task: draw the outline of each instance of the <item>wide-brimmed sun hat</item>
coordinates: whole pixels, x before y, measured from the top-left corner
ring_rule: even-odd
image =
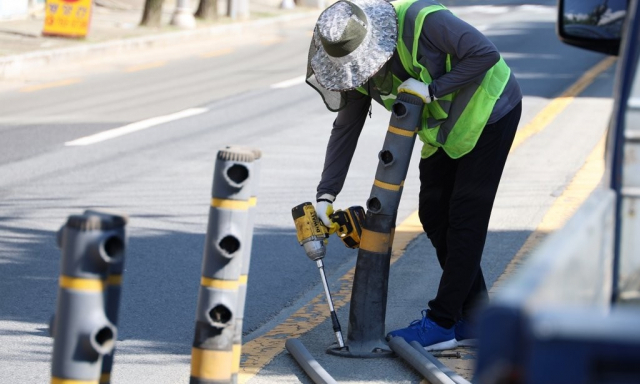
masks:
[[[308,63],[318,83],[327,90],[336,91],[345,91],[357,88],[362,85],[386,63],[392,55],[396,47],[398,34],[397,17],[393,6],[385,0],[342,0],[327,8],[320,16],[315,26]]]

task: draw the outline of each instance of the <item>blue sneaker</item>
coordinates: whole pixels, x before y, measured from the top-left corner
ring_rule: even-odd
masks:
[[[403,337],[407,343],[414,341],[419,343],[428,351],[443,350],[456,348],[457,344],[455,336],[454,327],[447,329],[439,325],[427,317],[427,311],[422,309],[422,319],[415,320],[407,327],[387,333],[387,341],[394,337]]]
[[[477,346],[477,338],[474,331],[475,331],[469,322],[461,319],[455,324],[455,336],[458,346],[465,347],[473,347]]]

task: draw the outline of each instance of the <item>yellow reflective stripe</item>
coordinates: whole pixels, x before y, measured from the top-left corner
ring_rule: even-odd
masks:
[[[77,278],[61,275],[60,278],[59,284],[61,288],[72,289],[77,290],[98,292],[104,290],[104,281],[100,279],[91,279]]]
[[[81,380],[65,379],[54,377],[52,377],[51,382],[51,384],[98,384],[98,380]]]
[[[229,381],[231,377],[231,370],[233,358],[233,354],[232,351],[225,351],[205,350],[193,347],[192,349],[191,372],[191,376],[200,379],[212,380]]]
[[[240,275],[239,279],[238,281],[240,285],[247,285],[248,281],[248,275]]]
[[[207,287],[218,289],[233,290],[238,290],[239,280],[226,280],[214,279],[205,277],[201,277],[201,285]]]
[[[100,384],[109,384],[110,382],[110,373],[102,373],[100,377]]]
[[[404,183],[404,181],[402,181],[400,185],[397,185],[383,182],[376,179],[375,181],[374,179],[374,185],[381,188],[394,191],[398,191],[403,187]]]
[[[241,361],[241,349],[242,345],[240,344],[233,344],[232,355],[232,368],[231,370],[232,374],[237,374],[239,371],[239,369]]]
[[[257,204],[257,197],[251,197],[249,200],[249,206],[251,207],[255,207]]]
[[[388,252],[391,245],[392,237],[392,233],[381,233],[363,229],[361,237],[360,249],[372,252],[379,253],[384,253]]]
[[[109,285],[114,286],[118,286],[122,284],[123,278],[122,274],[116,274],[112,275],[109,275],[106,280],[106,284]]]
[[[418,128],[417,127],[414,131],[410,131],[403,129],[402,129],[389,125],[388,131],[394,134],[395,134],[407,137],[412,137],[418,132]]]
[[[250,206],[250,200],[232,200],[224,199],[212,198],[211,202],[211,206],[218,208],[236,210],[247,210]]]

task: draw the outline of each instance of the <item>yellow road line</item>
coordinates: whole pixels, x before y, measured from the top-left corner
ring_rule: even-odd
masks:
[[[609,68],[616,61],[616,57],[607,57],[584,74],[582,77],[566,90],[557,98],[553,100],[525,126],[518,130],[511,148],[511,153],[531,136],[540,132],[566,108],[573,100],[577,96],[588,86],[594,81],[596,77]]]
[[[157,61],[159,62],[155,62],[138,65],[129,67],[124,70],[124,72],[130,73],[135,72],[161,67],[167,64],[167,62],[165,61]]]
[[[605,137],[603,137],[590,154],[583,166],[576,174],[570,183],[549,209],[536,229],[527,239],[503,272],[490,289],[490,293],[494,293],[499,289],[515,270],[519,268],[527,257],[544,239],[547,235],[563,226],[566,222],[577,210],[599,184],[605,171],[604,159]]]
[[[320,294],[266,334],[248,342],[242,347],[243,358],[244,362],[239,373],[239,383],[245,383],[258,374],[258,372],[284,350],[285,339],[299,337],[316,327],[328,318],[324,294]],[[614,58],[607,58],[591,69],[559,97],[572,99],[565,104],[554,101],[550,102],[563,106],[543,109],[528,125],[523,128],[519,140],[517,134],[511,149],[512,151],[532,135],[541,131],[581,92],[601,73],[613,64]],[[393,242],[391,264],[395,263],[404,253],[405,249],[412,240],[423,232],[417,210],[396,228],[395,236]],[[355,268],[351,268],[337,283],[338,288],[334,294],[334,306],[336,311],[349,302]],[[592,166],[596,167],[598,163],[592,162]],[[592,154],[589,159],[597,155]]]
[[[242,346],[243,363],[239,374],[239,383],[245,383],[256,375],[265,366],[283,351],[286,339],[299,337],[316,327],[328,318],[326,307],[326,302],[324,294],[320,294],[293,314],[283,322],[262,336],[248,342]],[[404,252],[410,241],[423,231],[417,213],[417,211],[398,226],[395,231],[391,264],[395,263]],[[352,284],[355,268],[351,268],[337,283],[338,288],[332,295],[334,302],[334,308],[337,310],[347,304],[350,299]]]
[[[52,88],[65,86],[75,84],[80,82],[83,80],[75,78],[77,79],[69,79],[53,82],[48,83],[29,86],[20,89],[19,92],[32,92]]]
[[[226,49],[221,49],[201,54],[200,57],[207,58],[209,58],[221,56],[229,54],[233,52],[233,49],[229,48],[224,48]]]

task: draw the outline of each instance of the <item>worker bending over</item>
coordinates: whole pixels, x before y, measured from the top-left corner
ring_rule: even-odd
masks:
[[[329,218],[333,203],[343,186],[354,151],[373,99],[389,110],[399,92],[406,92],[420,97],[426,103],[418,136],[423,143],[420,165],[419,216],[424,230],[434,247],[443,271],[436,297],[428,302],[428,309],[422,311],[422,318],[412,322],[408,327],[390,332],[387,337],[402,337],[408,342],[417,341],[429,350],[454,348],[474,338],[469,326],[474,308],[489,298],[480,264],[493,204],[507,156],[515,135],[521,114],[521,91],[516,80],[494,45],[481,33],[434,0],[401,0],[390,2],[383,0],[341,0],[321,13],[315,27],[309,54],[307,82],[320,93],[328,109],[338,112],[327,147],[321,180],[318,186],[316,211],[326,226],[332,225]]]

